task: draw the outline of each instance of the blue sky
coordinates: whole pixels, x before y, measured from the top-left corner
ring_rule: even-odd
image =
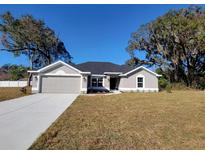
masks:
[[[4,13],[6,11],[10,11],[14,16],[18,17],[23,14],[32,14],[36,18],[43,19],[48,26],[55,30],[55,31],[63,42],[64,42],[66,47],[70,52],[70,54],[74,57],[73,62],[78,63],[89,61],[108,61],[113,62],[119,64],[123,64],[129,57],[129,56],[125,49],[127,47],[131,32],[135,31],[139,26],[148,22],[165,13],[170,9],[174,9],[186,7],[190,5],[90,5],[85,5],[1,5],[0,14]],[[29,65],[28,59],[25,56],[15,57],[11,54],[7,52],[0,52],[0,66],[7,63]],[[137,56],[143,57],[143,54]]]

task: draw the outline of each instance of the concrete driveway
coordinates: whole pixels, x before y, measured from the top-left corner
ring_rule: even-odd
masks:
[[[27,96],[19,98],[6,101],[0,102],[0,149],[28,149],[33,142],[63,113],[67,107],[69,107],[79,94],[34,94],[36,95]]]

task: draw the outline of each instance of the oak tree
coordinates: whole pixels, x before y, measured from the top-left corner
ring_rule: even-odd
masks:
[[[171,10],[165,14],[150,22],[145,25],[142,25],[136,32],[132,33],[127,50],[131,57],[129,63],[133,65],[140,65],[157,66],[166,73],[167,77],[172,82],[184,82],[188,86],[199,86],[204,81],[202,81],[205,77],[205,16],[205,12],[203,8],[196,6],[191,6],[188,8],[176,10]],[[145,59],[141,59],[136,56],[139,52],[144,52],[146,56]]]

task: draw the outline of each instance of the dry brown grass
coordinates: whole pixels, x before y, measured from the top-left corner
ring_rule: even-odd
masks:
[[[76,101],[72,104],[44,134],[32,145],[30,149],[205,149],[205,91],[174,91],[171,93],[162,92],[158,93],[125,93],[117,95],[103,96],[92,96],[94,97],[82,96],[78,97]]]
[[[1,86],[0,91],[0,101],[8,100],[11,99],[20,97],[31,94],[31,88],[27,88],[27,93],[25,94],[19,90],[21,89],[19,88],[9,88],[11,87],[7,88],[2,88]]]

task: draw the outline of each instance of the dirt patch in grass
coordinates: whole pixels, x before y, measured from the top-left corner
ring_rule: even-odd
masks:
[[[12,88],[8,87],[10,88],[2,88],[1,86],[0,91],[0,101],[8,100],[11,99],[20,97],[28,95],[32,94],[31,93],[31,88],[29,87],[26,88],[26,90],[28,92],[24,93],[19,90],[22,88],[18,88],[14,87],[16,88],[10,87]]]
[[[205,149],[205,91],[174,91],[171,93],[162,92],[158,93],[126,93],[108,96],[93,96],[95,97],[82,96],[78,97],[76,101],[58,118],[46,132],[42,134],[30,148],[31,149]]]

